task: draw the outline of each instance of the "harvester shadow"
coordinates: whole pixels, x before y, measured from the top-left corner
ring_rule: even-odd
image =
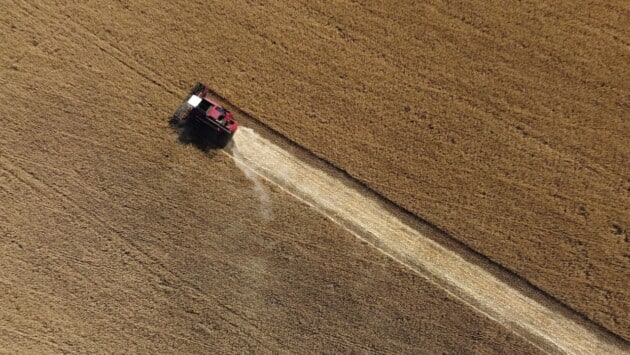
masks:
[[[178,140],[181,144],[188,145],[188,144],[192,145],[204,153],[214,152],[222,148],[217,142],[219,142],[221,137],[218,132],[208,129],[200,124],[191,120],[191,121],[178,122],[175,120],[171,120],[170,125],[178,134]]]

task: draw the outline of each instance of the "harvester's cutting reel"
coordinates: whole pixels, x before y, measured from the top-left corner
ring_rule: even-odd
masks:
[[[176,127],[180,127],[185,119],[186,119],[189,113],[193,107],[188,103],[188,98],[194,95],[199,96],[202,94],[205,89],[204,85],[198,82],[193,88],[190,92],[187,98],[178,108],[174,113],[169,121],[170,125]]]

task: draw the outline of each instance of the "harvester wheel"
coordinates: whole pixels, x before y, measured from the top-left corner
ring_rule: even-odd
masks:
[[[225,134],[220,134],[218,138],[216,139],[215,144],[220,148],[225,148],[232,138],[232,134],[231,134],[223,133]]]

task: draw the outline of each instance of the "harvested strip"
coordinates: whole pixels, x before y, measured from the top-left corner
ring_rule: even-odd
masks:
[[[382,206],[374,195],[348,178],[333,177],[301,160],[248,128],[244,127],[235,135],[233,144],[229,149],[230,154],[241,164],[274,183],[354,233],[357,237],[370,243],[386,254],[420,274],[432,280],[498,322],[545,349],[567,353],[610,354],[628,352],[627,345],[592,327],[588,327],[538,302],[457,253],[424,236],[418,231],[410,227]]]

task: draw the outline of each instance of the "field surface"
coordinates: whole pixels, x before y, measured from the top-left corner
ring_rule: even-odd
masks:
[[[158,351],[201,352],[243,349],[270,351],[342,351],[529,353],[551,350],[521,336],[438,285],[386,255],[276,185],[256,178],[230,155],[180,144],[165,122],[195,80],[204,81],[231,102],[281,134],[344,171],[393,203],[447,232],[453,238],[549,295],[621,339],[629,340],[630,200],[630,145],[629,14],[627,3],[588,4],[523,2],[510,7],[480,1],[461,6],[456,3],[401,1],[394,7],[371,1],[247,1],[157,4],[139,1],[34,4],[17,0],[8,2],[0,16],[0,227],[0,345],[9,351]]]

